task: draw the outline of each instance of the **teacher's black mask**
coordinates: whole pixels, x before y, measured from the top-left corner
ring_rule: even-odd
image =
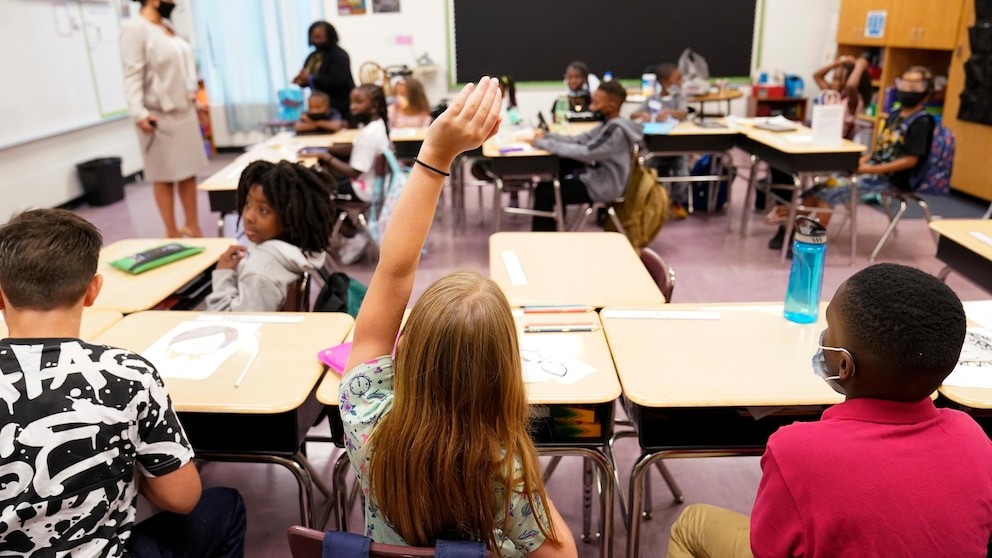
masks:
[[[176,6],[174,2],[161,1],[158,6],[157,10],[160,16],[165,19],[170,19],[171,14]]]

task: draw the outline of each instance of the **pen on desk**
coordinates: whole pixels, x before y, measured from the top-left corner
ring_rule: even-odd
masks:
[[[238,388],[246,376],[247,373],[252,366],[256,359],[259,351],[258,351],[257,346],[251,357],[236,381],[234,385],[235,388]]]
[[[571,332],[590,332],[598,330],[600,326],[596,324],[589,323],[587,324],[551,324],[529,325],[524,326],[524,333],[543,333],[560,332],[564,333]]]
[[[528,306],[524,306],[523,310],[525,314],[530,313],[581,313],[590,312],[594,309],[590,306],[580,305],[532,305]]]
[[[504,147],[499,149],[499,153],[504,154],[516,152],[521,152],[525,150],[521,147]]]

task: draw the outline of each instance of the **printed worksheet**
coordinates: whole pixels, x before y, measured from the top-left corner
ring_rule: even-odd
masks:
[[[250,363],[258,351],[258,334],[262,323],[242,322],[208,322],[191,320],[181,322],[141,354],[154,364],[163,378],[191,379],[200,380],[208,378],[214,373],[233,355],[240,350],[252,353],[247,357]]]

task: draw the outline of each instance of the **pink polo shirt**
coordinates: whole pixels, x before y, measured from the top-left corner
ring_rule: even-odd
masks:
[[[984,557],[992,530],[992,443],[971,416],[949,409],[937,409],[930,399],[909,403],[864,398],[850,400],[826,410],[819,422],[797,423],[782,428],[771,436],[761,462],[763,474],[751,518],[751,549],[756,557],[919,556]]]

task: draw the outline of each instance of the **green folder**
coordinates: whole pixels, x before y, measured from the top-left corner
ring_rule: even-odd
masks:
[[[138,274],[202,252],[205,248],[188,246],[178,243],[172,243],[157,247],[110,262],[111,266],[132,274]]]

